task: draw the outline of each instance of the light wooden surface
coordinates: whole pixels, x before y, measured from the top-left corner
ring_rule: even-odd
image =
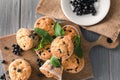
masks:
[[[3,36],[14,33],[18,30],[18,28],[22,27],[26,27],[33,28],[34,22],[40,15],[36,15],[35,13],[35,9],[37,4],[39,1],[40,0],[0,0],[0,36]],[[120,46],[119,46],[115,49],[110,50],[100,46],[97,46],[92,49],[90,53],[90,57],[93,69],[93,70],[95,77],[94,79],[89,79],[92,80],[120,80],[120,62]],[[100,36],[96,34],[85,30],[82,30],[83,34],[84,32],[84,37],[89,41],[94,41]],[[0,64],[0,76],[4,72],[2,66],[2,64]],[[2,59],[1,57],[0,59]]]

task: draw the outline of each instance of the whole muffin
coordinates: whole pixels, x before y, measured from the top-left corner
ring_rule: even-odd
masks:
[[[29,29],[23,28],[22,28],[18,30],[16,36],[17,43],[20,47],[21,48],[26,51],[27,50],[28,50],[38,45],[38,44],[40,37],[33,33],[33,31]]]
[[[54,78],[58,80],[61,80],[62,79],[63,67],[62,66],[60,67],[56,67],[52,66],[52,63],[51,65],[50,60],[48,60],[39,68],[42,73],[47,77],[50,78]]]
[[[64,32],[65,30],[65,35],[67,35],[71,36],[72,40],[77,34],[78,36],[79,32],[74,26],[70,25],[65,25],[64,27],[63,25]]]
[[[46,45],[48,46],[44,46],[46,47],[41,49],[37,51],[36,52],[36,53],[40,59],[45,60],[43,61],[50,59],[52,55],[50,49],[50,45]]]
[[[31,68],[30,64],[26,61],[22,59],[16,59],[16,60],[12,62],[9,66],[9,75],[11,80],[28,80],[29,76],[30,78],[31,72]]]
[[[46,31],[52,36],[54,35],[54,27],[55,21],[51,18],[47,16],[40,18],[35,22],[34,27],[34,28],[38,28],[42,29]]]
[[[78,58],[74,53],[70,58],[65,60],[66,61],[62,61],[62,64],[65,71],[71,73],[77,73],[81,71],[83,69],[84,65],[84,58]]]
[[[68,59],[72,54],[74,49],[74,46],[70,36],[63,36],[55,38],[51,44],[51,53],[59,59],[64,60]]]

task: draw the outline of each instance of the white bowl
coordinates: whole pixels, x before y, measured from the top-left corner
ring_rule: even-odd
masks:
[[[61,7],[64,14],[69,20],[77,24],[85,26],[88,26],[96,24],[102,20],[104,19],[108,12],[110,8],[110,0],[99,0],[95,3],[95,7],[97,11],[97,14],[94,16],[90,14],[86,15],[78,16],[73,12],[71,7],[70,0],[61,0]]]

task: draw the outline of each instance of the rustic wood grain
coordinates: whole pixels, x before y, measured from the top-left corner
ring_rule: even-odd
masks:
[[[19,6],[19,0],[0,0],[0,36],[6,35],[12,33],[16,32],[17,29],[18,31],[19,25],[19,8],[20,4]]]
[[[120,72],[120,45],[115,49],[109,50],[110,56],[110,77],[111,75],[110,80],[120,80],[120,74],[119,76]]]
[[[20,6],[19,2],[21,1],[18,0],[0,0],[0,36],[3,36],[14,33],[18,30],[19,26],[19,7],[20,9],[19,5]],[[4,70],[0,62],[0,74],[1,76],[4,72]],[[0,52],[0,60],[2,60],[2,57]]]
[[[37,5],[39,1],[40,0],[21,0],[21,27],[33,28],[34,23],[39,16],[40,18],[40,15],[37,15],[35,11]]]
[[[109,65],[110,65],[109,51],[110,50],[100,46],[95,46],[97,47],[93,47],[90,52],[89,55],[90,53],[90,58],[92,65],[94,76],[94,78],[92,79],[87,79],[90,80],[110,80],[110,69],[109,71],[110,67]],[[99,35],[89,31],[84,30],[86,29],[81,29],[84,36],[86,40],[90,41],[88,42],[93,42],[97,40],[99,37]]]

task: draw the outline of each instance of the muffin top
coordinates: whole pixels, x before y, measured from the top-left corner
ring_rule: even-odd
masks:
[[[32,30],[26,28],[22,28],[18,30],[16,36],[17,43],[20,47],[21,48],[26,51],[36,46],[36,44],[37,46],[40,38],[40,37],[36,35],[34,35]]]
[[[46,16],[41,18],[40,18],[35,22],[34,27],[34,28],[38,28],[42,29],[46,31],[51,35],[53,36],[54,34],[54,27],[55,21],[51,18]]]
[[[58,58],[63,60],[67,59],[72,55],[74,48],[72,41],[70,36],[61,36],[56,38],[55,38],[51,44],[51,53]]]
[[[77,73],[81,71],[83,69],[84,65],[84,58],[80,58],[75,55],[75,53],[73,53],[72,56],[64,61],[62,61],[62,64],[65,71],[71,73]]]
[[[31,72],[31,67],[29,63],[23,59],[16,59],[16,60],[12,62],[9,66],[9,73],[11,80],[28,80],[29,76],[30,78]]]
[[[64,32],[65,30],[65,35],[67,35],[71,36],[72,39],[77,35],[79,34],[78,30],[75,28],[73,27],[75,26],[69,25],[65,25],[64,27],[63,25]]]

